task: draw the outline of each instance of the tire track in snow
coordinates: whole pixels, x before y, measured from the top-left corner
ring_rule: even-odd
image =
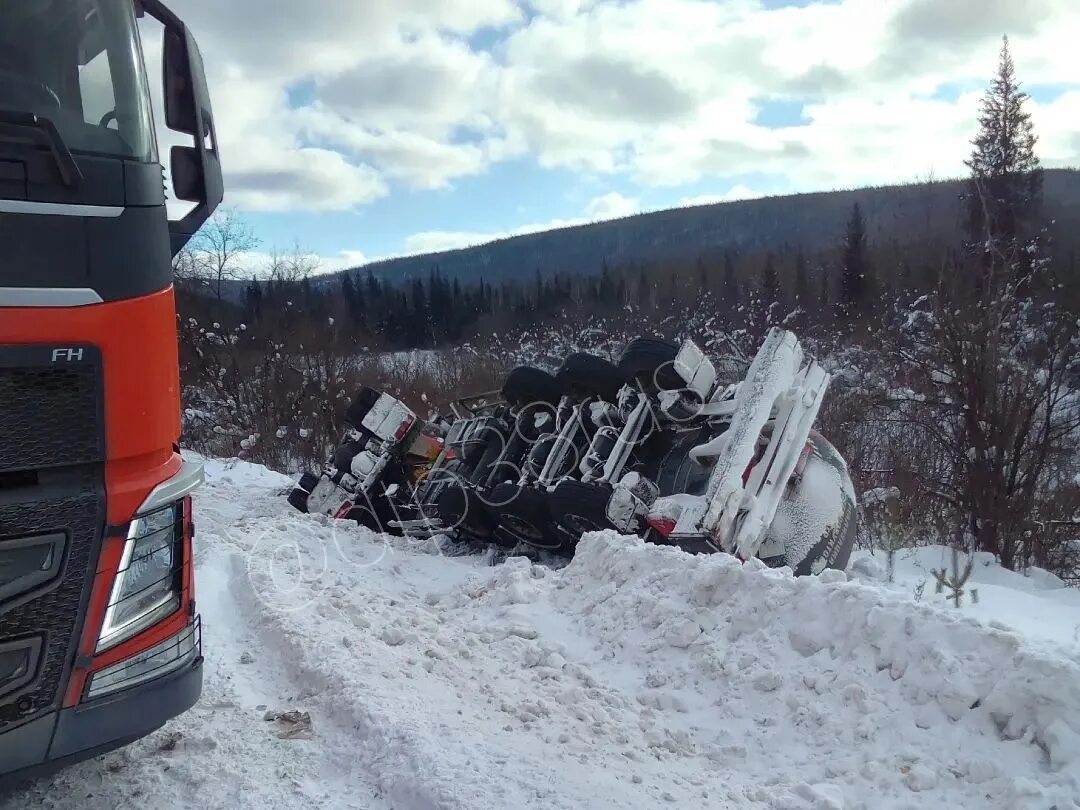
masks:
[[[278,739],[274,725],[263,720],[262,704],[271,709],[290,709],[289,700],[303,694],[303,687],[288,680],[281,666],[248,643],[251,632],[233,595],[237,584],[229,577],[230,564],[243,558],[214,543],[197,556],[198,601],[204,624],[204,690],[198,705],[160,730],[126,748],[66,769],[53,776],[0,797],[0,810],[20,810],[33,806],[63,810],[104,807],[126,810],[165,810],[180,809],[231,810],[238,807],[281,810],[328,806],[345,810],[382,810],[389,805],[377,798],[375,789],[355,763],[348,744],[332,723],[320,723],[313,741]],[[252,651],[252,664],[239,663],[243,652]]]
[[[257,600],[249,599],[250,586],[242,572],[245,560],[241,551],[223,544],[212,549],[200,568],[200,603],[204,618],[206,645],[219,649],[219,654],[230,662],[230,679],[240,707],[268,738],[273,738],[277,725],[264,719],[266,711],[308,711],[313,717],[312,740],[272,740],[285,756],[281,766],[296,789],[296,800],[288,803],[288,807],[304,808],[314,806],[379,810],[387,807],[367,773],[357,766],[348,729],[343,728],[332,711],[328,711],[319,698],[320,686],[318,680],[296,672],[287,658],[267,642],[267,622],[259,613]],[[264,771],[267,763],[256,758],[253,766]]]
[[[409,695],[415,705],[397,713],[377,704],[378,689],[366,688],[374,677],[396,689],[401,674],[384,668],[364,631],[368,623],[360,610],[340,599],[342,581],[354,586],[355,571],[378,566],[380,575],[402,586],[397,562],[383,558],[397,554],[354,527],[337,538],[333,525],[288,511],[276,492],[239,490],[222,482],[200,494],[197,508],[202,517],[199,541],[210,577],[202,576],[199,587],[228,593],[231,604],[221,606],[231,626],[245,628],[244,640],[261,659],[272,660],[300,701],[296,707],[311,712],[317,738],[339,770],[359,775],[393,810],[437,810],[486,806],[462,797],[457,774],[449,773],[432,753],[439,747],[426,720],[430,713],[423,696]],[[407,598],[412,586],[424,579],[412,568],[404,588]],[[441,573],[447,561],[416,555]],[[371,597],[386,600],[382,590]]]
[[[348,680],[339,672],[322,667],[304,640],[262,601],[253,588],[244,556],[235,552],[227,559],[228,587],[237,611],[251,634],[251,646],[263,660],[272,660],[281,668],[297,699],[298,708],[312,713],[315,736],[320,740],[320,749],[331,762],[339,780],[360,773],[373,792],[385,799],[384,805],[399,810],[435,810],[447,806],[444,800],[430,794],[413,774],[422,774],[426,769],[422,757],[411,751],[408,741],[395,735],[392,724],[355,699],[350,693]]]

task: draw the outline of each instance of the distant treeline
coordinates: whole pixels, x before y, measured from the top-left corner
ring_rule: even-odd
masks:
[[[271,326],[286,302],[316,328],[334,318],[340,338],[361,347],[386,349],[433,348],[543,324],[557,318],[576,320],[586,327],[591,318],[610,316],[631,305],[637,315],[661,319],[679,314],[708,291],[716,302],[718,316],[736,325],[748,307],[802,310],[808,322],[825,325],[839,317],[846,322],[873,318],[899,299],[934,289],[944,268],[954,264],[959,243],[954,233],[966,207],[962,198],[955,198],[953,217],[926,221],[919,233],[895,232],[868,218],[857,200],[848,211],[847,222],[814,250],[796,243],[749,250],[710,250],[694,257],[617,265],[602,260],[595,274],[580,275],[545,266],[524,269],[494,282],[479,274],[472,282],[449,278],[436,262],[424,277],[395,283],[380,278],[373,270],[345,272],[332,277],[310,276],[248,282],[242,293],[218,300],[202,294],[183,296],[181,310],[208,319]],[[1049,255],[1060,278],[1072,281],[1062,292],[1062,303],[1079,302],[1077,235],[1063,224],[1048,233]]]

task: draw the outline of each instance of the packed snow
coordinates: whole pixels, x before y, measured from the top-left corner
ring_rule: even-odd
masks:
[[[476,557],[443,556],[436,543],[388,539],[351,524],[292,512],[280,494],[290,480],[247,463],[210,461],[207,484],[197,496],[198,599],[204,620],[206,680],[201,704],[143,741],[0,800],[1,808],[369,808],[473,810],[492,808],[847,808],[1080,808],[1080,598],[1044,573],[1024,578],[979,562],[972,578],[981,598],[956,609],[935,592],[927,567],[941,567],[939,548],[898,556],[896,583],[884,582],[884,559],[860,554],[850,572],[802,578],[723,555],[697,557],[614,534],[587,535],[571,564],[557,571],[519,559],[491,568]]]

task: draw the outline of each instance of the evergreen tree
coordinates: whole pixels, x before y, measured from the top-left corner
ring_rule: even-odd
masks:
[[[412,302],[412,310],[407,316],[406,336],[412,346],[427,345],[432,335],[432,323],[423,281],[419,279],[415,279],[412,284],[411,296]]]
[[[896,281],[896,285],[900,294],[905,295],[911,292],[912,284],[912,269],[910,263],[905,259],[901,264],[900,271]]]
[[[807,272],[807,264],[805,256],[801,248],[797,255],[795,265],[795,297],[797,305],[805,307],[809,304],[809,282]]]
[[[643,267],[639,272],[639,278],[637,288],[637,299],[639,304],[644,308],[651,309],[654,305],[653,286]]]
[[[1001,251],[1009,241],[1026,236],[1036,221],[1041,203],[1042,189],[1042,172],[1035,151],[1036,139],[1030,113],[1023,107],[1029,96],[1021,90],[1015,75],[1015,68],[1005,36],[1000,53],[998,71],[980,105],[979,132],[972,142],[973,152],[966,164],[971,172],[967,197],[967,231],[972,246],[990,245]]]
[[[854,319],[866,314],[869,309],[870,299],[869,265],[865,224],[859,204],[855,202],[853,206],[844,237],[838,309],[838,314],[841,318]]]
[[[922,436],[909,446],[933,446],[934,458],[949,459],[950,472],[928,476],[925,493],[947,507],[956,543],[996,555],[1001,565],[1014,570],[1041,558],[1039,533],[1030,529],[1039,514],[1040,493],[1058,485],[1054,459],[1074,452],[1080,416],[1072,405],[1079,341],[1077,316],[1060,305],[1060,284],[1033,237],[1038,227],[1039,165],[1033,151],[1035,140],[1015,79],[1006,41],[1002,49],[998,73],[983,104],[971,168],[971,190],[965,208],[970,218],[967,243],[942,264],[952,272],[943,273],[935,290],[912,303],[909,317],[897,319],[896,372],[911,388],[910,406],[896,409],[909,424],[901,426]]]
[[[607,261],[605,258],[602,265],[602,270],[599,284],[597,288],[596,299],[602,303],[612,303],[614,300],[614,287]]]
[[[768,305],[781,300],[781,290],[779,277],[772,254],[770,253],[766,258],[763,270],[761,290],[761,298],[764,304]]]
[[[726,252],[724,262],[724,271],[722,293],[723,298],[730,308],[734,309],[740,304],[741,294],[734,261],[730,252]]]
[[[351,274],[346,274],[345,278],[349,282],[349,286],[345,290],[346,299],[348,303],[350,313],[355,324],[366,330],[368,329],[368,316],[366,298],[362,286],[351,278]]]
[[[262,317],[262,309],[263,295],[262,286],[256,278],[254,277],[246,289],[246,310],[250,313],[250,317],[253,323],[258,323]]]

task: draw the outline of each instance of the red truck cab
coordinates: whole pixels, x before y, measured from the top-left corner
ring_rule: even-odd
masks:
[[[179,455],[180,399],[171,260],[222,199],[222,178],[201,56],[187,27],[157,0],[20,0],[0,4],[0,781],[27,777],[116,748],[153,731],[197,702],[202,684],[202,643],[193,585],[191,491],[202,481],[202,470]],[[147,14],[164,25],[163,72],[165,119],[168,127],[194,142],[170,150],[173,196],[195,204],[184,218],[169,222],[138,20]]]

